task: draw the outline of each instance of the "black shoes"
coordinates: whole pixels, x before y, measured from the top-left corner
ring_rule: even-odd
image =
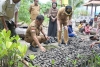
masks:
[[[63,45],[66,47],[69,45],[67,43]]]
[[[58,43],[58,46],[61,47],[63,45],[60,43]]]
[[[36,47],[30,46],[29,49],[34,52],[38,52],[37,51]]]

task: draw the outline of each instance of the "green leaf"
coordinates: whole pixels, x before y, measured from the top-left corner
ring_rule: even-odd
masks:
[[[97,62],[98,65],[100,65],[100,62]]]
[[[11,34],[11,31],[9,29],[6,34],[8,34],[5,36],[9,38]]]
[[[55,64],[55,60],[53,59],[51,63],[52,63],[53,66]]]
[[[79,53],[77,56],[79,59],[81,57]]]
[[[29,55],[29,57],[32,61],[33,60],[37,57],[34,55]]]
[[[13,42],[10,42],[6,41],[6,48],[10,49],[9,48],[11,47],[12,43]]]
[[[2,49],[6,49],[6,46],[4,42],[2,42]]]
[[[15,62],[12,61],[10,61],[10,65],[11,65]]]
[[[18,47],[19,50],[22,56],[24,56],[27,50],[27,46],[25,45],[21,45],[21,43]]]

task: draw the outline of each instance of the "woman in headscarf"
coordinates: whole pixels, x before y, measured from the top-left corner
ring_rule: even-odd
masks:
[[[52,42],[55,42],[54,38],[55,39],[57,35],[57,15],[58,9],[57,8],[57,4],[58,3],[54,2],[52,3],[52,7],[50,8],[48,16],[49,20],[48,35],[49,36],[52,38]]]

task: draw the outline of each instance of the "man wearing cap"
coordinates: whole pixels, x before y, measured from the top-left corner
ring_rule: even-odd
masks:
[[[72,11],[72,7],[70,6],[64,6],[66,7],[61,7],[58,12],[57,15],[57,28],[58,34],[57,32],[58,36],[58,45],[61,46],[61,42],[62,38],[61,40],[62,27],[65,29],[64,30],[64,39],[65,45],[67,45],[68,39],[68,29],[67,25],[70,21],[71,23]],[[62,25],[63,25],[64,26],[62,26]]]
[[[6,30],[10,30],[11,32],[11,36],[12,36],[16,35],[15,30],[16,25],[17,27],[17,20],[18,12],[17,3],[21,2],[19,1],[21,0],[2,0],[2,4],[0,4],[0,29],[2,30],[4,27]],[[12,20],[14,16],[15,20],[14,23]]]

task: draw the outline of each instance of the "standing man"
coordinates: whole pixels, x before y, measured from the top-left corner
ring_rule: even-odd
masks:
[[[40,9],[40,5],[38,4],[38,0],[34,0],[34,3],[30,5],[29,11],[30,13],[30,17],[31,21],[35,20],[38,15],[39,15]]]
[[[34,21],[32,21],[28,28],[26,32],[25,39],[25,41],[31,44],[30,49],[31,50],[34,52],[37,52],[36,47],[38,46],[41,50],[41,51],[45,52],[47,50],[39,43],[42,43],[46,41],[48,37],[46,36],[43,30],[42,26],[43,20],[44,22],[44,17],[42,15],[38,15]],[[41,33],[44,35],[40,35],[40,31]]]
[[[71,6],[68,6],[60,8],[57,14],[57,23],[58,37],[58,45],[61,46],[61,39],[62,41],[61,36],[62,30],[62,26],[63,24],[64,32],[64,39],[65,45],[67,45],[68,39],[68,27],[67,26],[70,21],[71,23],[72,11],[72,7]]]
[[[20,3],[20,0],[5,0],[1,3],[3,4],[0,4],[1,5],[0,9],[1,7],[0,14],[0,29],[2,30],[4,27],[6,30],[10,30],[11,32],[11,36],[12,36],[16,35],[15,31],[15,27],[17,27],[17,22],[18,10],[17,6],[16,6],[19,1]],[[12,20],[15,15],[15,22],[12,21]]]

